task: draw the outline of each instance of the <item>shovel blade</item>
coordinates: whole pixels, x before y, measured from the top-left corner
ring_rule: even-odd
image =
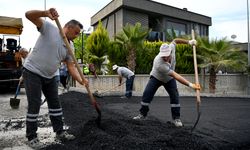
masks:
[[[14,98],[10,98],[10,105],[12,109],[18,109],[19,108],[20,100],[21,99]]]

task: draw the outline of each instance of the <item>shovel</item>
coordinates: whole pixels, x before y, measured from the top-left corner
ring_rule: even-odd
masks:
[[[74,58],[73,50],[72,50],[63,30],[60,23],[58,19],[55,19],[55,21],[62,37],[64,41],[64,43],[65,43],[68,50],[68,52],[71,56],[82,79],[83,81],[85,78],[79,66],[75,57]],[[96,101],[94,97],[89,88],[89,86],[85,86],[86,89],[90,98],[92,104],[95,108],[98,114],[98,116],[96,120],[97,125],[100,126],[101,120],[101,112],[99,106]]]
[[[102,92],[102,93],[99,93],[97,89],[93,94],[95,96],[99,98],[102,98],[103,96],[103,94],[104,94],[111,91],[112,90],[113,90],[118,87],[124,84],[126,82],[122,82],[121,85],[114,86],[113,88],[107,90]]]
[[[193,131],[197,125],[199,121],[201,114],[200,105],[201,105],[200,90],[196,90],[196,96],[197,112],[197,118],[195,123],[191,130],[192,133]],[[196,51],[196,47],[197,46],[193,45],[193,56],[194,62],[195,78],[195,83],[198,84],[199,84],[198,73],[197,64]],[[195,34],[193,28],[192,31],[192,39],[195,39]]]
[[[12,109],[18,109],[19,108],[20,100],[21,99],[17,99],[17,95],[18,95],[20,91],[20,87],[22,80],[19,80],[19,82],[16,90],[15,97],[14,98],[10,98],[10,105]]]

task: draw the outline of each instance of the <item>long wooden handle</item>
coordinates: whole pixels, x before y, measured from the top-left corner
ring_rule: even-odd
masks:
[[[73,59],[73,60],[78,71],[83,81],[84,79],[85,81],[85,78],[80,68],[78,63],[77,62],[76,58],[74,56],[72,48],[71,48],[69,43],[66,37],[64,32],[63,31],[62,27],[58,19],[55,20],[55,21],[59,29],[61,35],[64,41],[64,43],[65,43],[69,53]],[[89,88],[90,87],[85,85],[87,91],[93,105],[95,105],[95,107],[97,106],[96,101],[92,93]]]
[[[195,77],[195,83],[198,84],[199,84],[198,72],[197,65],[196,50],[196,46],[195,45],[191,46],[193,47],[193,55],[194,63]],[[201,103],[200,96],[200,90],[196,90],[197,104],[199,105]],[[195,39],[195,34],[193,28],[192,31],[192,39]]]

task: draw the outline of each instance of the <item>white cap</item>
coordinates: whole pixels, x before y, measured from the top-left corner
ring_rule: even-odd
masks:
[[[171,53],[171,49],[168,44],[164,43],[163,43],[160,48],[160,52],[159,53],[160,57],[169,56]]]
[[[119,67],[117,65],[113,65],[112,68],[114,70],[115,70]]]

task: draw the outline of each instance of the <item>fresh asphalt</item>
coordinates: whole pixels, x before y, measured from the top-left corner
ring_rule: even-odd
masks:
[[[205,135],[211,138],[219,139],[229,143],[236,144],[241,143],[249,145],[250,141],[250,99],[241,97],[204,97],[206,96],[200,98],[202,102],[200,108],[201,112],[201,116],[199,122],[194,131],[198,134]],[[9,103],[9,99],[15,95],[12,93],[0,93],[0,122],[12,119],[25,118],[25,115],[27,107],[27,102],[25,92],[22,88],[18,98],[21,100],[19,109],[14,110],[10,107]],[[103,97],[105,98],[97,99],[104,102],[102,107],[106,107],[118,112],[119,113],[123,113],[132,117],[138,114],[138,111],[140,107],[140,101],[141,97],[134,97],[128,100],[114,100],[118,97]],[[155,97],[150,105],[149,119],[151,117],[156,118],[164,122],[171,121],[171,117],[169,99],[168,97]],[[184,125],[192,127],[196,120],[197,115],[196,108],[196,97],[180,97],[181,109],[181,118]],[[45,105],[41,107],[40,114],[47,114],[47,106]],[[106,105],[105,101],[109,101]]]
[[[224,142],[234,144],[241,144],[250,146],[250,98],[230,97],[201,97],[201,103],[200,108],[201,114],[200,119],[196,127],[193,131],[197,134],[201,134],[202,136],[207,135],[208,138],[212,138],[217,139]],[[120,98],[110,97],[104,97],[104,102],[106,98],[106,100],[110,100],[114,103],[109,102],[103,106],[116,111],[123,114],[129,115],[131,118],[139,113],[141,97],[134,97],[126,102],[116,101]],[[154,98],[150,105],[150,110],[148,115],[149,119],[151,117],[156,118],[163,122],[168,122],[172,120],[170,110],[169,97],[154,97]],[[192,128],[197,118],[196,101],[196,97],[180,97],[181,109],[181,119],[185,127],[186,126]]]

